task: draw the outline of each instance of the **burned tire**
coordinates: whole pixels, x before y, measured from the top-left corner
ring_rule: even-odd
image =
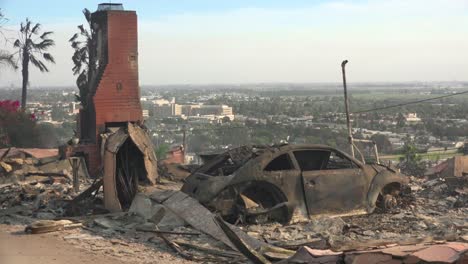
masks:
[[[252,183],[232,186],[222,191],[215,200],[211,203],[211,207],[220,214],[227,221],[231,223],[253,223],[257,224],[261,223],[272,222],[287,223],[291,217],[287,203],[287,199],[279,189],[272,184],[265,182],[250,182]]]
[[[386,211],[388,211],[392,210],[396,208],[398,204],[397,198],[394,196],[390,194],[387,194],[383,196],[381,203],[381,208]]]
[[[402,187],[400,183],[390,183],[382,188],[381,192],[380,192],[378,197],[376,203],[377,208],[382,212],[390,212],[396,209],[397,209],[400,204],[400,202]]]
[[[238,199],[236,204],[237,208],[241,214],[241,216],[246,223],[253,223],[257,224],[271,222],[287,223],[290,219],[290,214],[286,198],[278,188],[272,184],[265,182],[256,182],[243,189],[239,194]]]

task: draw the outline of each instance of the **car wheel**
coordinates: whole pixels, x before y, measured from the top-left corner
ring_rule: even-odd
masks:
[[[239,213],[239,220],[245,223],[251,223],[258,224],[275,221],[281,223],[285,223],[289,221],[290,217],[287,201],[279,190],[271,184],[263,183],[258,183],[242,189],[239,193],[236,205],[237,210]]]
[[[398,198],[400,197],[401,185],[402,184],[396,183],[392,183],[387,185],[383,188],[382,189],[377,199],[376,204],[377,207],[384,212],[388,212],[393,210],[397,208],[399,204]]]

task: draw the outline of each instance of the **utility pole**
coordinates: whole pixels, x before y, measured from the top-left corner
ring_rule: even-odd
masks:
[[[355,157],[354,150],[353,142],[352,131],[350,120],[349,105],[347,93],[347,89],[346,78],[345,67],[348,62],[348,60],[344,60],[341,65],[342,69],[343,83],[344,93],[345,105],[346,117],[348,133],[348,139],[350,147],[350,149],[352,157]]]
[[[184,156],[184,162],[185,164],[186,160],[185,158],[187,154],[187,127],[188,126],[184,125],[182,127],[182,149]]]
[[[186,127],[187,126],[183,125],[183,143],[182,147],[183,145],[183,150],[184,156],[185,158],[186,150]]]

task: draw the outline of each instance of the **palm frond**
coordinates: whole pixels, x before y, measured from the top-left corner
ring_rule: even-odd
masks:
[[[43,33],[40,37],[41,39],[45,39],[48,38],[49,35],[53,34],[53,31],[47,31]]]
[[[16,39],[13,45],[15,48],[20,48],[21,46],[21,41],[18,39]]]
[[[77,65],[75,65],[72,69],[73,75],[77,75],[80,71],[81,69],[82,68]]]
[[[88,30],[85,29],[83,25],[79,25],[78,27],[80,31],[81,35],[82,35],[87,38],[87,39],[91,37],[88,31]]]
[[[55,63],[55,60],[53,56],[49,53],[45,53],[44,52],[43,57],[46,61],[52,62],[50,63]]]
[[[82,10],[83,13],[85,17],[89,24],[91,21],[91,12],[87,9],[86,8]]]
[[[74,49],[79,49],[81,42],[77,41],[75,41],[71,43],[71,47]]]
[[[26,33],[30,31],[31,22],[27,17],[26,22],[26,23],[24,27],[24,31],[22,31]]]
[[[69,42],[73,42],[71,43],[75,42],[78,37],[78,33],[75,33],[69,40]]]
[[[14,69],[17,69],[17,66],[14,60],[13,59],[13,55],[8,53],[8,52],[0,50],[0,65],[6,65]]]
[[[45,39],[39,43],[35,44],[33,44],[34,48],[41,51],[46,50],[50,47],[55,45],[55,44],[54,40],[50,39]]]
[[[31,30],[31,34],[38,34],[38,32],[41,26],[42,25],[38,23],[37,22]]]
[[[78,51],[82,57],[87,58],[88,54],[88,47],[86,46],[82,46],[84,47],[81,47]]]
[[[42,72],[49,72],[48,68],[46,66],[42,61],[35,58],[35,56],[31,55],[30,56],[30,60],[32,64]]]
[[[76,82],[77,82],[77,86],[81,89],[80,90],[87,86],[88,79],[87,72],[86,70],[83,70],[79,75]]]

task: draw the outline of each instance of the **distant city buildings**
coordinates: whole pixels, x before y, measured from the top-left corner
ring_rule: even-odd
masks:
[[[170,100],[161,99],[153,100],[154,108],[154,116],[158,118],[175,117],[180,117],[189,119],[200,120],[206,120],[210,121],[221,120],[224,118],[229,118],[230,121],[234,120],[234,116],[233,112],[232,107],[225,105],[207,105],[199,103],[200,104],[177,104],[174,97]]]
[[[79,112],[80,107],[81,109],[81,104],[78,102],[71,102],[69,105],[69,113],[72,114],[78,114]]]
[[[417,113],[407,113],[409,114],[405,115],[405,119],[406,123],[411,124],[417,123],[421,122],[421,117],[420,119],[417,115]]]
[[[149,119],[149,110],[144,110],[146,109],[142,110],[142,114],[143,118],[147,119],[148,117]]]

